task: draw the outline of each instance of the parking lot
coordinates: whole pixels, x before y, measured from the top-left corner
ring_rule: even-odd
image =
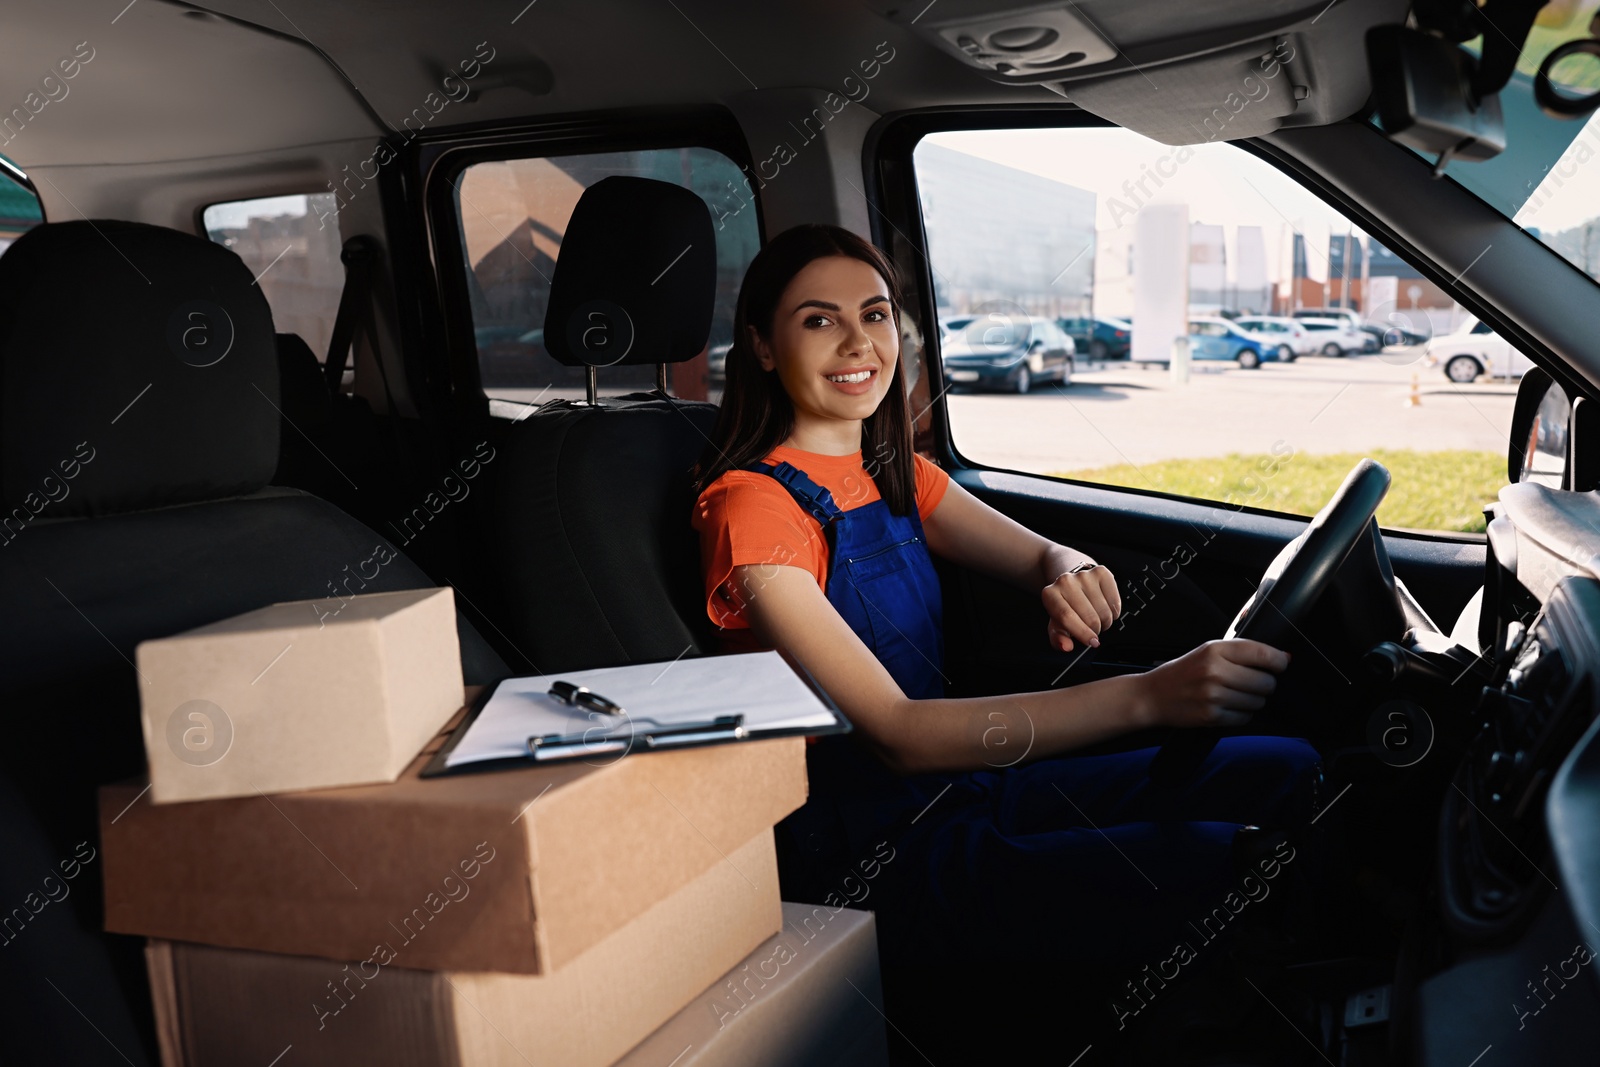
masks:
[[[1250,371],[1229,362],[1192,363],[1188,384],[1177,384],[1162,366],[1080,362],[1070,386],[1045,385],[1026,395],[957,392],[947,396],[952,433],[957,450],[974,462],[1035,473],[1051,473],[1160,460],[1271,452],[1278,441],[1304,453],[1358,452],[1378,448],[1433,450],[1466,449],[1504,453],[1517,381],[1480,379],[1469,386],[1448,382],[1439,368],[1427,366],[1420,347],[1339,358],[1305,356],[1292,363],[1269,363]],[[1409,407],[1413,374],[1417,376],[1417,404]]]

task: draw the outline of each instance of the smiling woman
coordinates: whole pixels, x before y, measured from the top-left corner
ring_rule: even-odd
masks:
[[[810,225],[779,234],[753,261],[739,295],[724,403],[700,468],[693,524],[700,534],[708,616],[720,627],[724,651],[776,648],[808,671],[851,719],[856,736],[820,738],[807,752],[811,800],[778,828],[780,874],[786,899],[841,907],[840,878],[886,847],[900,856],[874,896],[885,962],[901,966],[917,959],[934,927],[959,957],[1020,962],[1110,960],[1170,942],[1181,916],[1173,903],[1221,890],[1232,880],[1233,836],[1242,823],[1292,826],[1313,816],[1317,752],[1299,739],[1231,736],[1218,745],[1194,788],[1152,789],[1147,771],[1154,749],[1070,759],[1048,758],[1143,727],[1241,723],[1264,704],[1289,656],[1254,640],[1213,641],[1150,672],[1042,692],[947,698],[942,593],[931,555],[1039,594],[1048,619],[1046,641],[1059,652],[1095,645],[1122,612],[1117,582],[1105,566],[1023,527],[975,498],[912,449],[900,354],[897,275],[876,247],[839,227]],[[1102,844],[1109,835],[1122,857],[1108,861]],[[1164,897],[1148,892],[1156,885],[1184,887]],[[1007,739],[1029,738],[1021,756]]]

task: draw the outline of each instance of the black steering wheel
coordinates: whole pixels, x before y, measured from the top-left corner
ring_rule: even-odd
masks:
[[[1303,533],[1285,545],[1266,570],[1255,592],[1243,606],[1223,637],[1255,640],[1282,648],[1327,588],[1355,545],[1374,523],[1375,514],[1391,483],[1390,472],[1374,460],[1362,458]],[[1163,744],[1147,771],[1151,781],[1174,782],[1189,777],[1200,765],[1224,733],[1220,728],[1194,728],[1181,738]]]

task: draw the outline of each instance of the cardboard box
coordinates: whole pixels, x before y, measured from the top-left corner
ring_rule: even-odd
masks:
[[[436,588],[277,604],[165,638],[141,642],[136,650],[143,732],[154,802],[161,803],[393,781],[458,707],[463,681],[452,590]]]
[[[527,1063],[585,1067],[607,1065],[688,1003],[696,993],[780,927],[781,918],[772,834],[768,829],[558,970],[543,976],[418,971],[373,962],[354,964],[153,940],[146,953],[165,1067],[282,1063],[306,1067],[379,1063],[404,1067],[526,1067]]]
[[[432,970],[545,973],[562,967],[799,807],[806,798],[804,741],[795,737],[624,756],[600,766],[575,763],[423,779],[417,773],[447,736],[442,731],[393,784],[170,805],[150,805],[141,780],[104,787],[100,793],[106,929],[113,932],[228,947],[363,961],[377,944],[400,936],[409,942],[397,965]]]
[[[617,1063],[616,1067],[742,1067],[796,1067],[825,1064],[831,1067],[881,1067],[889,1062],[875,929],[872,912],[784,903],[784,930],[768,940]]]

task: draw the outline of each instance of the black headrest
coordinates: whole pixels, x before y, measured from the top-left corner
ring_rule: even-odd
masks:
[[[563,235],[549,296],[543,334],[544,346],[556,360],[567,366],[608,366],[679,362],[693,358],[706,346],[715,298],[716,246],[710,213],[704,201],[692,191],[663,181],[612,175],[589,187],[582,195]]]
[[[0,505],[0,520],[13,527],[22,507],[31,516],[86,516],[248,494],[268,484],[277,462],[279,380],[271,312],[250,271],[234,252],[208,240],[172,229],[122,220],[100,219],[43,224],[25,233],[0,258]]]

